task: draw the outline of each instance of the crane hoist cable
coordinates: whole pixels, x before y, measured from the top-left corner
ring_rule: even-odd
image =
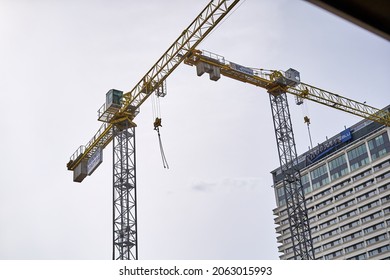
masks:
[[[159,146],[162,160],[163,164],[163,167],[169,169],[169,167],[165,154],[161,138],[160,129],[162,126],[161,122],[162,122],[161,114],[160,101],[160,97],[157,93],[156,95],[153,94],[151,99],[152,101],[152,107],[154,123],[153,122],[154,128],[155,131],[156,129],[158,136]]]
[[[162,127],[161,122],[161,118],[156,117],[156,118],[154,122],[154,130],[156,130],[158,135],[160,151],[164,168],[170,169],[169,168],[169,167],[165,154],[163,147],[162,140],[161,141],[160,129],[158,128]]]
[[[299,97],[295,96],[296,104],[301,107],[302,115],[303,115],[304,123],[307,124],[307,127],[310,144],[309,149],[312,149],[313,147],[311,134],[310,127],[311,121],[309,117],[309,110],[307,102],[304,102],[304,99]]]
[[[313,147],[311,135],[310,128],[310,119],[307,115],[305,116],[304,117],[304,123],[308,124],[307,125],[308,132],[310,143],[310,149],[314,148]]]

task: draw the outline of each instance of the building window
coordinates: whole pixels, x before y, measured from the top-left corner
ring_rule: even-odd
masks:
[[[321,239],[322,237],[323,239],[337,234],[338,232],[338,228],[337,228],[333,230],[325,233],[321,235]]]
[[[369,141],[368,140],[368,145],[369,147],[372,160],[374,160],[383,156],[390,152],[390,145],[389,138],[387,134],[388,133],[384,133],[380,135]]]
[[[348,212],[338,217],[340,221],[344,220],[348,218],[356,215],[357,214],[357,210],[353,210],[353,211]]]
[[[385,173],[380,176],[376,177],[377,182],[378,182],[387,178],[390,177],[390,171],[386,173]]]
[[[384,222],[380,222],[382,223],[379,223],[370,227],[364,229],[364,234],[367,234],[380,229],[385,227],[385,223]]]
[[[318,248],[314,248],[314,253],[316,254],[320,252],[321,252],[321,247],[316,247]]]
[[[335,218],[319,225],[319,229],[321,229],[332,225],[336,223],[337,222],[337,218]]]
[[[350,252],[360,249],[364,247],[364,242],[360,242],[360,243],[355,244],[347,247],[344,249],[346,253],[350,253]]]
[[[284,240],[283,243],[284,244],[286,245],[292,242],[292,239],[290,238],[288,238]]]
[[[350,206],[354,204],[355,204],[355,199],[352,199],[348,201],[338,206],[337,205],[337,209],[338,211]]]
[[[336,239],[338,240],[335,240],[326,244],[323,245],[323,249],[325,250],[327,249],[335,246],[341,244],[341,239]]]
[[[280,212],[280,217],[285,216],[283,215],[287,215],[287,210],[282,210],[284,211]]]
[[[350,229],[351,228],[355,227],[355,226],[359,225],[359,220],[357,220],[340,227],[341,231],[345,231]]]
[[[342,255],[342,250],[337,250],[339,251],[336,251],[330,254],[324,256],[325,261],[326,260],[329,260]]]
[[[371,244],[379,242],[386,239],[386,235],[388,234],[385,233],[380,235],[379,235],[372,238],[366,240],[366,244],[368,245],[372,245]]]
[[[374,256],[390,250],[390,245],[387,245],[380,247],[370,251],[368,251],[368,255],[371,257],[373,257]]]
[[[361,213],[367,210],[379,205],[379,200],[375,200],[377,201],[374,201],[363,206],[359,208],[359,210]]]
[[[286,219],[280,222],[281,225],[285,225],[289,223],[288,219]]]
[[[327,195],[331,193],[331,189],[329,188],[321,192],[314,196],[314,200],[315,198],[316,200],[322,197],[323,196]]]
[[[371,169],[369,169],[365,171],[358,174],[351,179],[354,181],[356,181],[367,176],[367,175],[371,174]]]
[[[332,198],[329,199],[322,202],[317,205],[316,204],[316,209],[318,209],[323,208],[323,207],[332,203]]]
[[[376,212],[370,215],[366,216],[362,218],[361,219],[362,222],[364,223],[370,221],[374,219],[382,216],[382,215],[381,211],[377,211],[379,212]]]
[[[353,193],[353,189],[351,189],[353,188],[349,189],[335,196],[335,199],[336,201],[341,199]]]
[[[357,197],[356,198],[358,202],[362,200],[366,199],[375,195],[376,194],[376,190],[373,190]]]
[[[348,180],[346,180],[338,184],[333,186],[333,189],[334,191],[339,189],[343,187],[348,184],[349,184],[350,180],[349,178]]]
[[[389,201],[390,201],[390,195],[388,195],[384,197],[381,199],[382,204],[384,204]]]
[[[317,236],[313,238],[312,239],[313,244],[317,243],[318,242],[320,237],[318,236]]]
[[[362,235],[362,231],[359,231],[355,232],[351,234],[344,237],[343,240],[345,242],[347,242],[358,237]]]
[[[311,177],[312,181],[312,185],[313,189],[314,190],[328,183],[329,183],[329,178],[326,164],[323,165],[317,168],[310,172]]]
[[[291,246],[289,249],[288,247],[285,251],[285,254],[289,254],[289,253],[293,252],[293,248]]]
[[[326,211],[319,214],[318,217],[320,219],[325,217],[333,213],[334,212],[334,208],[330,209]]]
[[[390,183],[387,184],[382,186],[381,185],[378,189],[379,193],[386,191],[388,189],[390,189]]]
[[[367,259],[367,257],[366,253],[361,253],[363,254],[360,254],[356,256],[349,258],[347,259],[350,260],[363,260]]]
[[[331,180],[335,180],[336,179],[343,176],[349,172],[346,158],[345,154],[342,154],[342,155],[332,160],[328,163]]]
[[[283,187],[279,187],[278,189],[277,187],[277,194],[279,205],[280,206],[282,206],[286,204],[286,198],[285,194],[284,189]]]
[[[369,159],[367,151],[366,144],[364,143],[356,148],[349,151],[348,152],[348,158],[350,163],[351,171],[355,170],[369,163]]]
[[[373,185],[374,179],[370,179],[372,180],[369,180],[355,187],[355,190],[356,192],[366,187],[371,185],[372,183]]]
[[[312,190],[310,183],[310,180],[309,173],[307,173],[303,175],[302,174],[301,179],[302,185],[304,192],[305,195],[311,192]]]
[[[386,161],[381,163],[373,167],[374,171],[377,171],[385,167],[390,165],[390,160],[388,160]]]

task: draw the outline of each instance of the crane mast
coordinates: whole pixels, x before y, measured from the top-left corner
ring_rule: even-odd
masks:
[[[73,171],[73,180],[80,183],[97,168],[102,161],[102,150],[113,140],[113,259],[127,260],[138,259],[136,201],[136,175],[135,144],[135,129],[136,125],[133,121],[139,111],[140,107],[152,93],[161,96],[166,96],[164,83],[166,79],[178,66],[218,24],[232,10],[239,0],[214,0],[209,3],[194,20],[181,34],[161,57],[141,79],[130,92],[124,92],[113,89],[106,94],[106,101],[98,111],[98,120],[103,122],[99,129],[87,144],[79,147],[73,154],[67,164],[68,170]]]
[[[286,92],[296,96],[297,103],[301,103],[303,99],[309,100],[384,124],[390,126],[390,113],[318,88],[300,82],[299,72],[293,69],[289,69],[285,72],[250,68],[228,61],[222,56],[205,51],[195,50],[185,61],[186,65],[196,66],[198,76],[208,73],[211,80],[218,81],[221,75],[243,82],[249,83],[266,89],[269,95],[280,165],[282,174],[283,190],[286,197],[286,207],[295,259],[315,259],[309,222],[300,171],[297,167],[297,152]]]

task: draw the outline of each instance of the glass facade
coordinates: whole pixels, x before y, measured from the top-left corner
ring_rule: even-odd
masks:
[[[303,161],[308,154],[300,155],[300,164],[301,180],[306,202],[309,223],[316,259],[354,259],[358,260],[371,259],[390,259],[390,128],[384,128],[369,130],[365,124],[359,123],[358,129],[351,131],[355,137],[351,141],[329,153],[315,162]],[[279,246],[280,259],[294,259],[291,237],[285,203],[286,199],[283,191],[279,190],[282,185],[280,179],[274,176],[275,192],[278,206],[274,211],[276,219]]]
[[[312,182],[312,186],[313,190],[314,190],[328,183],[329,183],[329,179],[328,172],[326,164],[323,164],[323,165],[317,168],[310,172]]]
[[[365,141],[359,146],[347,151],[335,158],[331,158],[322,165],[306,173],[303,173],[301,177],[305,195],[350,173],[357,169],[366,165],[390,153],[390,139],[386,131],[378,136]],[[286,205],[284,191],[277,189],[279,205]],[[353,177],[354,180],[358,180],[372,172],[370,168],[367,174],[364,172]],[[381,166],[375,166],[374,171],[380,169],[383,165],[387,166],[390,162],[384,162]],[[390,174],[390,173],[382,176],[386,179]],[[368,185],[368,183],[360,186],[363,188]],[[343,183],[340,187],[344,185]]]
[[[369,158],[367,150],[366,145],[364,142],[363,144],[347,152],[348,157],[350,165],[351,171],[352,171],[361,167],[369,163]]]
[[[310,193],[312,190],[310,180],[309,174],[307,173],[301,176],[301,180],[304,192],[304,194]]]
[[[342,155],[332,160],[328,163],[331,180],[334,180],[347,174],[348,174],[349,170],[345,154],[342,154]]]
[[[373,161],[385,155],[390,152],[389,138],[387,134],[388,133],[384,133],[380,135],[369,141],[368,140],[368,144],[370,151],[371,157]]]
[[[285,205],[286,203],[286,201],[284,189],[285,188],[281,187],[277,189],[277,194],[278,200],[280,205]]]

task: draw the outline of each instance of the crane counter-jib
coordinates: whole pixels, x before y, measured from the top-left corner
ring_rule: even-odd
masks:
[[[112,126],[118,124],[123,120],[132,122],[140,107],[146,99],[160,87],[166,79],[186,57],[188,57],[199,44],[222,20],[236,5],[241,0],[215,0],[210,2],[172,44],[168,49],[161,57],[130,91],[123,94],[120,106],[116,108],[107,106],[104,104],[98,112],[99,116],[98,119],[104,123],[90,141],[85,145],[78,148],[71,158],[67,165],[68,170],[85,173],[85,167],[86,163],[98,149],[102,149],[111,142],[113,133]],[[84,178],[75,181],[82,181]]]

